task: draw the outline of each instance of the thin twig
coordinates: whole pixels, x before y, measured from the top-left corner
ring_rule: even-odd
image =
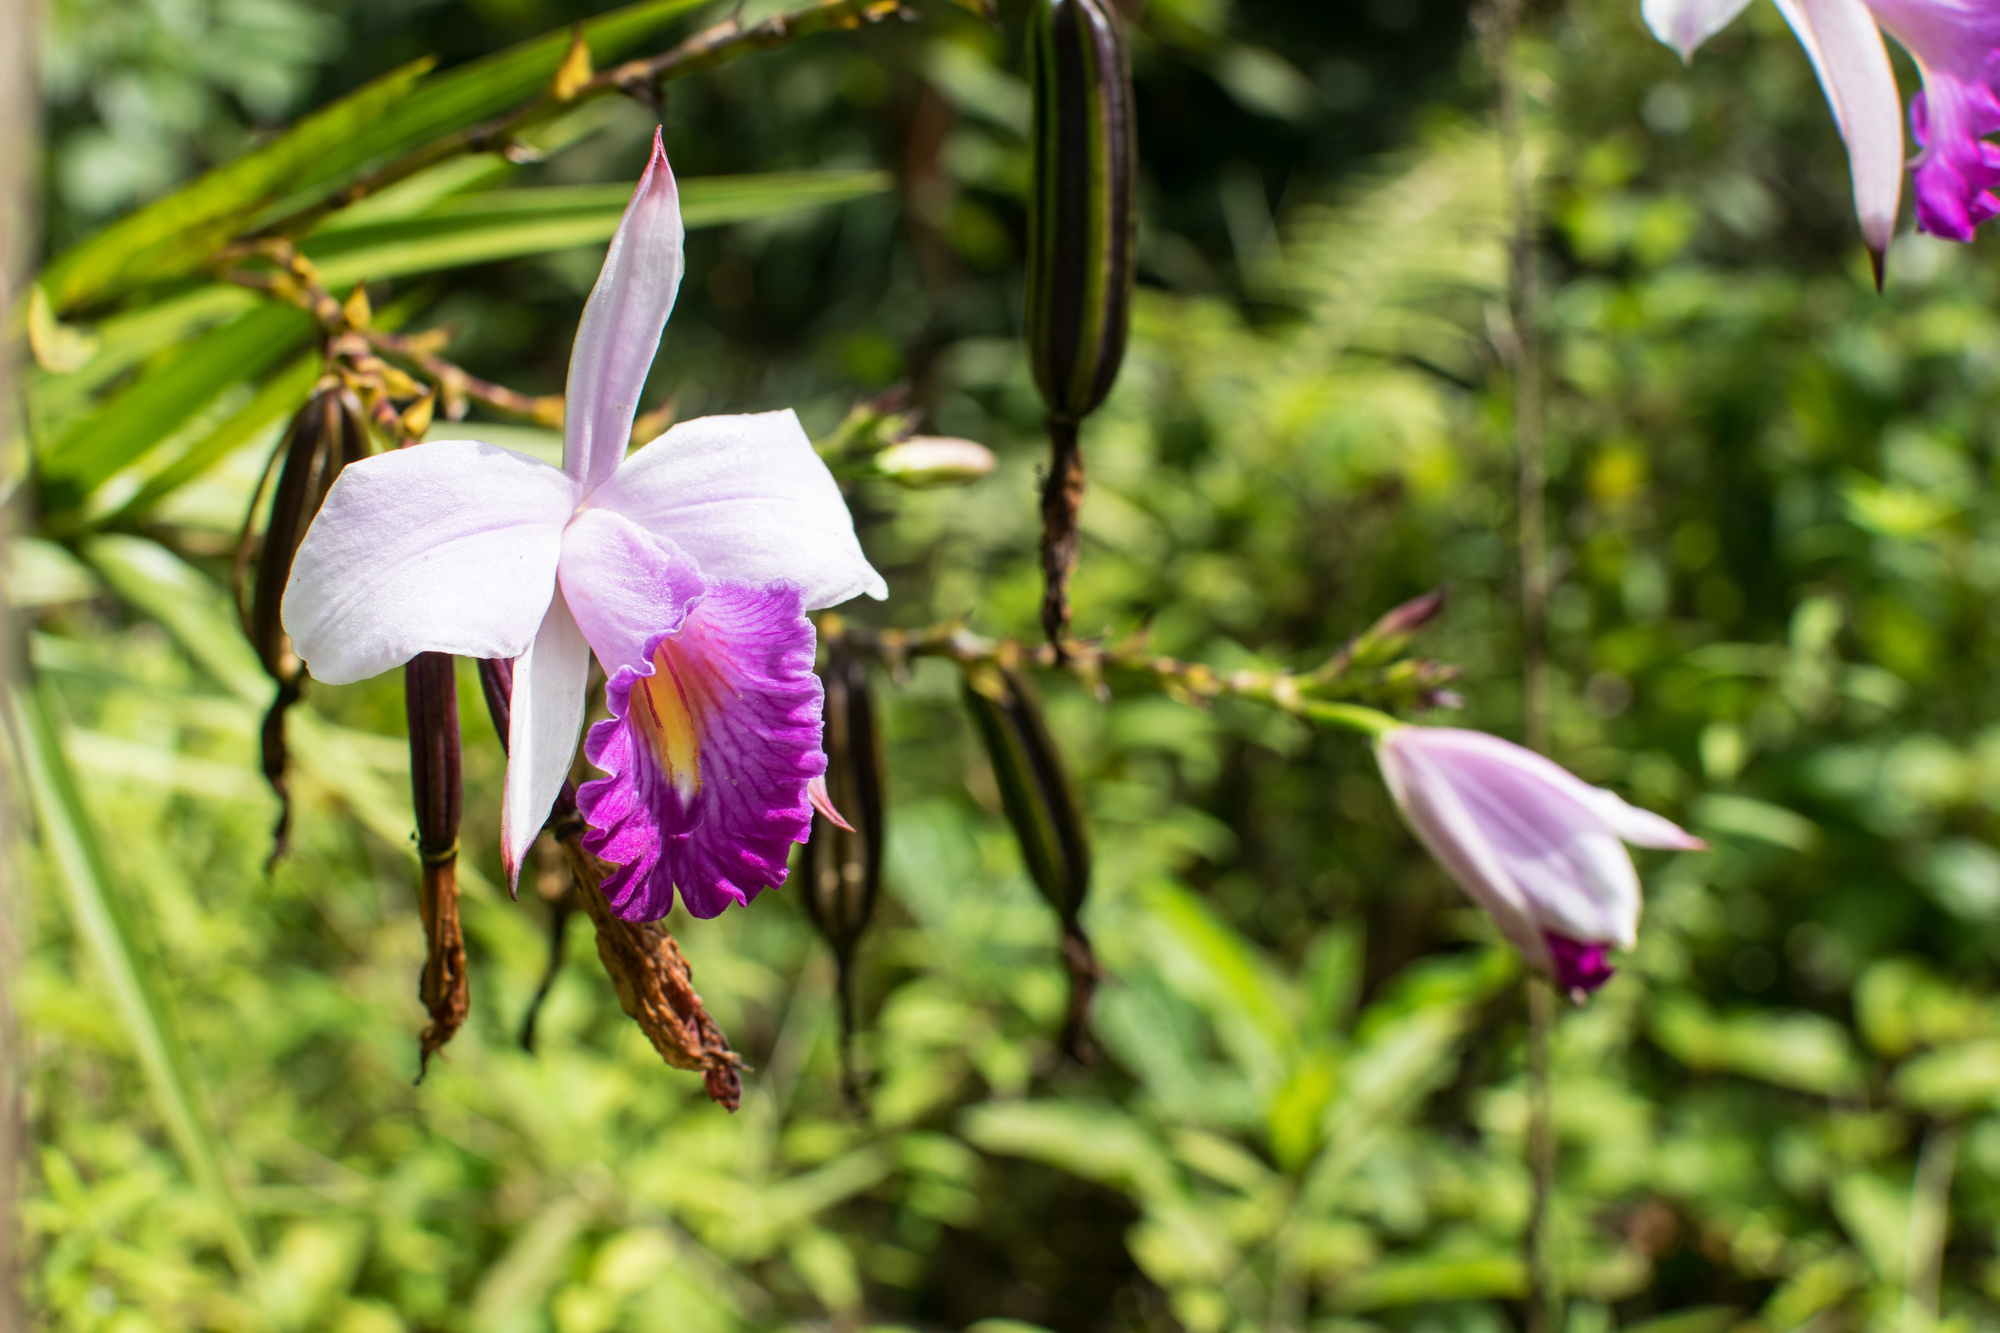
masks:
[[[1513,60],[1524,0],[1487,0],[1474,12],[1494,87],[1497,129],[1504,161],[1508,219],[1508,329],[1503,352],[1511,374],[1517,478],[1517,529],[1521,616],[1523,739],[1529,748],[1546,754],[1550,745],[1550,709],[1546,635],[1549,574],[1546,544],[1546,469],[1542,419],[1532,164],[1524,141],[1520,88]],[[1523,1247],[1529,1287],[1525,1333],[1552,1333],[1561,1323],[1561,1296],[1551,1234],[1551,1212],[1556,1170],[1556,1146],[1552,1115],[1550,1049],[1556,1016],[1555,990],[1546,978],[1528,977],[1529,1039],[1529,1161],[1533,1197]]]
[[[1054,645],[984,637],[953,620],[914,631],[867,629],[830,614],[820,617],[820,633],[829,640],[837,638],[859,655],[875,659],[900,676],[913,658],[940,657],[964,666],[981,665],[1068,671],[1097,693],[1108,675],[1132,676],[1178,700],[1199,706],[1227,697],[1262,703],[1304,718],[1373,733],[1389,720],[1373,707],[1438,707],[1456,704],[1447,686],[1457,675],[1456,668],[1424,659],[1402,659],[1380,668],[1354,672],[1344,651],[1316,670],[1249,669],[1221,672],[1207,665],[1152,652],[1143,633],[1115,643],[1098,640],[1069,640],[1059,657]]]

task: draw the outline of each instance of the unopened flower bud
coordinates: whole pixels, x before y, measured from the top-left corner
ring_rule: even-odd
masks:
[[[994,455],[984,446],[971,440],[931,436],[915,436],[882,450],[875,458],[875,467],[880,474],[906,487],[917,488],[963,484],[978,480],[992,472],[996,462]]]

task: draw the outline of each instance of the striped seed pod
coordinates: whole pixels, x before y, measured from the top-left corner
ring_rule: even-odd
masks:
[[[1081,1062],[1089,1060],[1088,1013],[1100,971],[1079,919],[1089,885],[1091,857],[1087,828],[1079,797],[1051,735],[1038,698],[1026,676],[1009,666],[982,664],[966,670],[963,696],[984,744],[1006,814],[1036,887],[1059,915],[1063,930],[1062,949],[1071,980],[1070,1012],[1063,1039],[1066,1050]]]
[[[290,805],[285,775],[288,763],[284,714],[303,695],[305,667],[292,651],[280,621],[281,605],[296,550],[342,467],[372,452],[362,405],[352,392],[330,377],[320,383],[292,421],[265,471],[278,473],[262,538],[255,533],[256,515],[266,488],[258,487],[237,543],[234,584],[243,631],[278,689],[261,728],[261,756],[264,775],[281,802],[268,866],[283,856],[288,844]],[[257,562],[253,581],[249,571],[253,556]]]
[[[465,950],[458,910],[459,892],[455,874],[462,803],[461,748],[453,658],[446,653],[420,653],[404,667],[412,789],[421,870],[420,909],[427,940],[427,959],[420,978],[420,996],[432,1020],[420,1036],[420,1080],[431,1056],[453,1037],[468,1015],[469,997]]]
[[[827,800],[847,821],[846,828],[816,811],[803,855],[804,902],[810,917],[836,957],[842,1041],[843,1081],[852,1097],[856,1087],[851,1055],[854,1015],[852,972],[857,946],[871,919],[882,876],[884,837],[884,755],[881,734],[866,668],[837,637],[829,636],[827,661],[820,671],[825,691],[823,745],[828,761],[825,779]]]
[[[1037,0],[1030,31],[1033,163],[1028,216],[1026,336],[1032,373],[1045,405],[1052,457],[1042,496],[1045,629],[1060,653],[1068,631],[1067,585],[1077,557],[1076,523],[1085,483],[1077,435],[1080,421],[1103,401],[1116,377],[1124,355],[1136,266],[1136,134],[1130,66],[1119,16],[1108,0]]]

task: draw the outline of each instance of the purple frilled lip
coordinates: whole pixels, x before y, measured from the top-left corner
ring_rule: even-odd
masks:
[[[1610,978],[1609,949],[1634,946],[1641,904],[1638,877],[1624,844],[1694,850],[1706,845],[1661,817],[1628,804],[1614,793],[1585,783],[1541,755],[1487,734],[1452,728],[1399,726],[1378,737],[1376,754],[1397,806],[1426,849],[1486,911],[1531,967],[1549,976],[1567,993],[1585,996]]]
[[[784,880],[790,844],[806,839],[811,817],[807,786],[826,769],[821,744],[822,685],[813,671],[815,637],[796,588],[786,584],[750,585],[719,583],[701,588],[672,627],[648,639],[643,660],[620,669],[606,689],[611,718],[590,728],[585,757],[608,775],[581,786],[577,801],[586,821],[585,848],[619,867],[602,885],[616,912],[629,919],[658,919],[672,907],[676,885],[690,914],[706,919]]]

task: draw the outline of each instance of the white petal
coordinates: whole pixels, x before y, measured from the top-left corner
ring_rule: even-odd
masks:
[[[502,815],[502,852],[510,887],[517,887],[522,861],[543,826],[571,768],[584,719],[589,650],[562,596],[553,597],[531,646],[514,660],[506,773]]]
[[[1401,727],[1384,734],[1376,743],[1377,759],[1396,805],[1428,851],[1485,911],[1531,966],[1546,973],[1553,968],[1547,946],[1522,886],[1515,881],[1438,765],[1419,746],[1405,743],[1418,737],[1420,728]]]
[[[1707,844],[1660,815],[1629,804],[1608,789],[1585,786],[1585,792],[1593,813],[1600,819],[1608,830],[1624,842],[1640,847],[1685,850],[1703,850]]]
[[[1645,22],[1656,38],[1679,53],[1684,61],[1689,60],[1700,45],[1730,22],[1747,7],[1749,0],[1644,0],[1642,10]]]
[[[566,389],[564,468],[589,492],[610,477],[626,454],[639,400],[684,272],[683,226],[678,204],[677,186],[656,129],[653,156],[612,239],[599,276],[584,310],[573,346]]]
[[[659,635],[675,631],[707,586],[695,561],[671,542],[650,533],[622,515],[603,509],[587,509],[577,515],[564,534],[559,571],[559,585],[582,633],[609,678],[622,667],[640,667],[650,658],[646,646]]]
[[[633,455],[591,499],[591,505],[611,509],[680,546],[696,558],[705,577],[758,583],[783,580],[800,586],[807,609],[832,605],[863,593],[879,599],[887,596],[886,584],[864,557],[837,483],[813,449],[794,412],[787,410],[760,414],[708,417],[681,423]]]
[[[281,610],[282,624],[315,678],[333,685],[377,675],[426,650],[490,659],[516,656],[528,646],[552,594],[562,528],[575,503],[575,486],[561,471],[533,458],[473,441],[437,441],[366,459],[344,468],[297,551]]]
[[[1856,209],[1864,239],[1876,262],[1878,285],[1881,261],[1892,236],[1899,206],[1904,164],[1903,116],[1892,66],[1879,28],[1862,0],[1775,0],[1810,56],[1849,153]]]

